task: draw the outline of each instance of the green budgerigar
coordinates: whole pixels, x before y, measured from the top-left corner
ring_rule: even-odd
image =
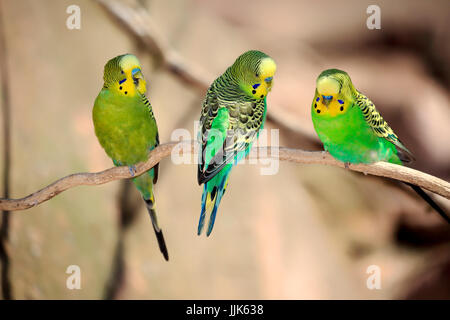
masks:
[[[139,61],[133,54],[124,54],[109,60],[104,67],[104,85],[96,99],[93,110],[93,119],[96,135],[101,145],[116,166],[128,166],[131,173],[135,173],[135,164],[147,160],[149,151],[153,149],[159,144],[158,131],[156,122],[150,102],[145,95],[146,89],[146,84]],[[161,252],[166,260],[168,260],[168,254],[162,231],[158,224],[155,209],[155,199],[153,191],[153,186],[158,178],[158,165],[140,176],[133,178],[133,182],[141,194],[146,204]]]
[[[311,108],[312,120],[316,131],[326,150],[336,159],[346,163],[363,163],[367,164],[379,161],[384,161],[400,165],[414,160],[411,152],[407,149],[377,110],[371,101],[354,87],[350,78],[346,72],[335,69],[330,69],[322,72],[317,79],[315,93]],[[421,188],[414,185],[408,184],[446,220],[450,222],[449,218],[445,213]]]
[[[220,76],[214,81],[208,90],[204,101],[200,119],[200,129],[198,137],[200,148],[198,170],[198,184],[204,184],[202,197],[201,212],[198,227],[198,234],[200,235],[204,224],[206,212],[211,212],[207,232],[208,237],[212,231],[218,207],[226,189],[231,168],[248,154],[253,143],[257,138],[264,124],[266,116],[266,97],[272,86],[272,82],[276,67],[274,60],[260,51],[253,50],[244,53]]]

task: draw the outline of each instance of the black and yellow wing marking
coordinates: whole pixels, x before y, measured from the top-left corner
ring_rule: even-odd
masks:
[[[207,93],[203,106],[200,122],[199,142],[202,147],[199,154],[198,175],[198,183],[201,184],[210,180],[227,164],[237,160],[244,156],[250,146],[256,139],[264,121],[265,113],[265,99],[254,100],[242,95],[238,95],[235,91],[234,100],[232,94],[223,97],[219,94],[217,94],[213,84]],[[221,147],[214,150],[214,157],[209,161],[207,161],[206,152],[211,144],[211,137],[213,132],[218,130],[222,132]],[[226,121],[216,116],[222,117],[224,110],[227,114]]]
[[[157,122],[153,113],[152,107],[149,100],[148,99],[143,93],[141,96],[143,104],[148,108],[151,117],[153,121]],[[159,167],[159,163],[158,163],[153,167],[154,171],[153,184],[157,184],[156,183],[158,179]],[[159,134],[157,131],[156,136],[156,143],[154,147],[155,149],[160,143],[159,138]]]
[[[153,168],[154,171],[153,184],[156,184],[158,179],[159,167],[159,161]],[[160,145],[159,137],[159,133],[157,133],[156,136],[156,143],[155,148]]]
[[[371,100],[359,92],[356,98],[356,103],[360,108],[366,121],[371,128],[378,136],[387,140],[394,144],[397,148],[398,155],[401,161],[406,162],[410,162],[415,160],[411,152],[407,149],[387,123],[382,117]]]
[[[155,119],[153,112],[152,107],[149,100],[148,99],[144,94],[141,95],[142,101],[146,107],[147,107],[152,118],[152,119],[156,120]]]

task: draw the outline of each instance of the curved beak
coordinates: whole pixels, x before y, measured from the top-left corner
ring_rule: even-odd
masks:
[[[137,68],[132,69],[131,74],[134,78],[134,76],[135,74],[141,71],[141,69],[136,67]]]
[[[333,96],[332,95],[326,96],[322,95],[322,102],[328,109],[328,106],[332,100],[333,98]]]
[[[269,92],[271,90],[273,77],[268,77],[263,80],[266,82]]]
[[[133,80],[136,85],[138,85],[140,80],[145,80],[142,74],[141,69],[136,67],[137,68],[132,69],[131,74]]]
[[[138,91],[142,94],[144,94],[146,91],[146,82],[144,77],[142,73],[142,70],[138,67],[136,67],[132,69],[131,73],[132,79]]]

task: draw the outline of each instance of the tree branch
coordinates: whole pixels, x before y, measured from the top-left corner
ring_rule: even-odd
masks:
[[[96,173],[77,173],[62,178],[42,189],[21,199],[0,199],[0,210],[8,210],[12,211],[28,209],[48,200],[66,190],[77,186],[86,185],[98,185],[121,179],[132,178],[127,166],[115,167]],[[379,162],[367,165],[363,164],[349,164],[348,169],[366,174],[385,177],[413,184],[444,197],[450,200],[450,183],[438,178],[414,169],[385,162]],[[282,161],[286,161],[304,164],[318,164],[335,166],[345,168],[345,164],[336,160],[326,152],[315,151],[315,152],[279,147],[260,147],[254,149],[258,150],[258,158],[277,158]],[[178,145],[181,153],[188,153],[193,154],[195,141],[188,141],[186,142],[170,142],[159,146],[150,152],[148,161],[136,164],[136,172],[135,177],[147,171],[158,163],[163,159],[171,155],[173,149]]]
[[[8,54],[5,31],[4,32],[5,24],[4,17],[6,16],[4,10],[4,3],[0,3],[0,58],[1,90],[1,99],[3,118],[3,196],[8,199],[10,191],[11,157],[11,116],[10,95],[8,65]],[[10,266],[10,255],[8,251],[8,247],[10,223],[10,216],[8,211],[3,211],[2,217],[2,221],[0,229],[0,259],[1,271],[0,278],[2,295],[4,300],[9,300],[13,298],[11,281]]]
[[[197,70],[191,66],[187,66],[183,59],[179,56],[177,52],[170,48],[167,43],[157,30],[156,26],[145,8],[137,5],[133,8],[119,1],[101,0],[97,0],[103,9],[127,32],[150,53],[162,62],[162,66],[170,72],[177,76],[183,83],[196,90],[202,93],[206,91],[209,86],[206,78]]]

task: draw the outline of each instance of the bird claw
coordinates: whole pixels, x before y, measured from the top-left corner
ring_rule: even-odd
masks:
[[[344,162],[344,165],[345,169],[349,169],[350,167],[350,162]]]
[[[132,175],[130,176],[134,176],[136,174],[137,170],[135,165],[131,165],[129,166],[128,166],[130,174]]]
[[[114,160],[113,158],[113,162],[115,166],[123,166],[123,163],[121,161],[117,160]]]

